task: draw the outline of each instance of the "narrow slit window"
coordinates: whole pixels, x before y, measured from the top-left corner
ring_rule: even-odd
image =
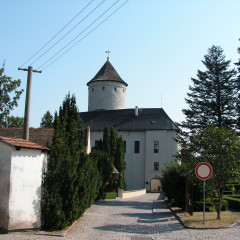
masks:
[[[140,153],[140,141],[135,141],[134,152],[135,153]]]

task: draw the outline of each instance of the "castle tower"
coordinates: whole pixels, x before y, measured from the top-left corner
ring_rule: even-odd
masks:
[[[87,83],[88,89],[88,111],[101,110],[108,110],[125,109],[126,86],[127,88],[128,84],[123,81],[110,62],[108,57],[106,62],[92,80]]]

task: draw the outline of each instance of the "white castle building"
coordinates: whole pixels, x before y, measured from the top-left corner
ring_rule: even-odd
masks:
[[[114,127],[123,138],[126,147],[125,150],[126,172],[125,173],[127,186],[128,190],[137,190],[146,188],[149,192],[161,192],[161,183],[159,179],[166,164],[174,160],[174,155],[178,152],[177,136],[178,128],[165,112],[162,108],[146,108],[138,109],[138,107],[131,109],[125,109],[126,101],[126,92],[128,84],[122,80],[108,59],[93,79],[87,83],[88,89],[88,112],[82,112],[80,115],[84,123],[85,127],[91,126],[91,143],[93,147],[99,140],[103,138],[103,131],[105,126]]]

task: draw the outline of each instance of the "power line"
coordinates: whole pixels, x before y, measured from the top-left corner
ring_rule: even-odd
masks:
[[[106,18],[99,24],[88,33],[77,42],[68,49],[57,58],[42,70],[42,71],[48,68],[49,67],[64,55],[76,45],[89,35],[94,31],[107,20],[114,14],[130,0],[126,0],[123,4],[118,7],[115,11]]]
[[[121,0],[118,0],[113,4],[106,10],[86,28],[72,40],[60,50],[54,55],[50,58],[44,63],[36,69],[39,69],[43,67],[45,65],[55,57],[67,47],[81,35],[90,27],[105,14],[115,5]],[[44,70],[54,63],[55,62],[67,52],[77,44],[85,38],[91,33],[95,30],[108,19],[124,5],[129,1],[127,0],[121,5],[112,13],[99,24],[83,37],[77,42],[74,44],[62,54],[46,67],[42,70]]]
[[[81,11],[77,13],[78,14],[74,16],[62,29],[58,32],[45,44],[33,55],[25,62],[20,66],[22,67],[33,58],[43,49],[54,39],[70,24],[72,22],[88,7],[93,1],[94,1],[96,0],[91,0]]]
[[[79,22],[68,32],[54,44],[49,48],[42,54],[33,62],[30,64],[32,65],[36,62],[48,52],[55,46],[64,38],[73,30],[80,24],[89,16],[99,7],[107,0],[104,0],[99,4],[88,14]]]

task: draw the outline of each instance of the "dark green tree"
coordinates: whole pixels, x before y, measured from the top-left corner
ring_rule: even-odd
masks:
[[[76,100],[74,96],[70,97],[70,94],[68,94],[59,110],[59,114],[55,113],[54,126],[54,134],[52,144],[50,147],[50,153],[48,161],[47,171],[43,181],[42,219],[44,229],[61,229],[69,225],[80,216],[81,203],[79,199],[80,198],[79,193],[79,165],[84,165],[82,162],[82,154],[85,150],[85,143],[84,130],[76,104]]]
[[[110,130],[108,126],[107,125],[104,129],[103,136],[103,143],[102,147],[104,152],[109,155],[110,155]]]
[[[118,133],[116,129],[112,128],[110,130],[110,154],[111,156],[115,156],[116,148],[117,150],[118,137]]]
[[[125,168],[126,168],[124,156],[124,145],[123,141],[122,136],[119,136],[118,141],[117,139],[117,144],[114,159],[114,165],[118,171],[119,173],[119,186],[121,189],[125,189],[126,186],[125,181]]]
[[[14,109],[14,107],[18,106],[18,101],[23,91],[23,89],[19,90],[17,90],[20,86],[21,85],[21,81],[20,79],[16,80],[12,80],[12,78],[4,74],[5,66],[5,62],[0,69],[0,127],[6,127],[7,121],[7,117],[9,116],[10,112],[10,111]]]
[[[205,72],[198,69],[197,78],[192,78],[193,85],[189,87],[190,92],[186,95],[189,97],[185,99],[189,107],[188,109],[183,109],[183,113],[185,114],[186,120],[182,122],[180,126],[184,128],[188,132],[195,133],[206,128],[207,125],[212,124],[217,127],[222,127],[236,129],[237,123],[237,107],[239,103],[238,95],[239,93],[239,84],[236,77],[237,73],[235,69],[231,69],[230,66],[231,61],[225,59],[222,48],[218,46],[213,46],[208,49],[208,53],[204,56],[204,60],[202,62],[206,68]]]
[[[163,190],[165,194],[168,198],[168,201],[173,203],[175,205],[184,209],[185,207],[185,178],[182,174],[181,170],[181,166],[176,162],[174,163],[170,163],[170,164],[166,166],[166,168],[162,170],[162,176],[161,181]]]
[[[234,64],[237,66],[238,72],[238,77],[239,89],[240,87],[240,58],[237,63]],[[240,129],[240,104],[237,105],[238,117],[238,129]],[[239,103],[240,101],[240,95],[239,93],[238,97]],[[240,54],[240,46],[238,49],[238,53]]]
[[[41,120],[40,127],[43,128],[53,128],[53,117],[49,111],[47,111],[44,115]]]
[[[25,118],[21,117],[16,116],[18,117],[11,116],[8,116],[7,119],[6,126],[4,127],[11,128],[20,128],[24,127],[24,119]]]
[[[109,185],[109,183],[110,183],[113,171],[113,164],[112,166],[113,160],[110,155],[99,149],[95,149],[91,152],[90,156],[93,161],[97,163],[97,165],[101,178],[101,182],[100,189],[99,191],[100,195],[104,193]]]

